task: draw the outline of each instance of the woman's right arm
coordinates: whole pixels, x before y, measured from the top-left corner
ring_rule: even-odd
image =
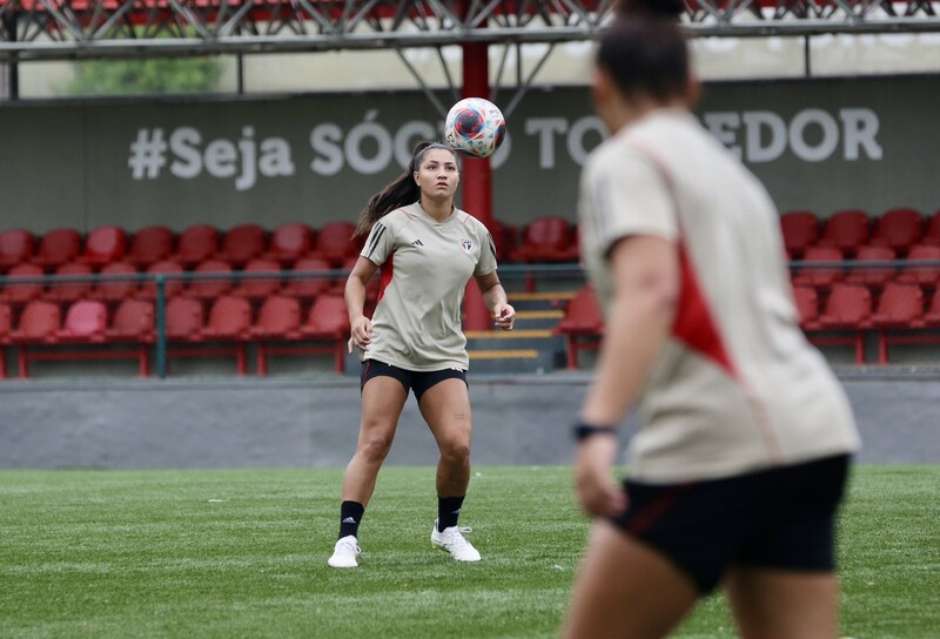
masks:
[[[372,323],[364,314],[364,309],[366,294],[366,285],[373,276],[378,267],[369,260],[360,256],[354,266],[347,280],[345,287],[345,299],[348,311],[351,331],[350,348],[354,345],[362,349],[366,348],[371,341],[372,329]]]

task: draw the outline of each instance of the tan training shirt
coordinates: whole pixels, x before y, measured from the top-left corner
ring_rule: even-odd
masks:
[[[417,202],[389,213],[374,224],[361,255],[382,268],[382,292],[373,317],[373,334],[371,342],[362,355],[362,359],[373,359],[411,371],[432,371],[452,368],[468,370],[469,362],[462,326],[461,309],[465,288],[471,276],[480,276],[494,272],[497,267],[494,245],[487,229],[480,221],[458,208],[443,222],[436,222]]]
[[[640,429],[632,441],[628,461],[630,475],[641,481],[670,482],[716,478],[772,466],[791,464],[858,450],[859,438],[846,395],[819,352],[806,341],[798,322],[775,206],[763,186],[687,112],[662,108],[610,138],[593,152],[583,172],[579,207],[583,259],[606,313],[614,296],[608,253],[618,239],[632,235],[653,235],[676,242],[682,283],[671,333],[655,361],[638,406]]]

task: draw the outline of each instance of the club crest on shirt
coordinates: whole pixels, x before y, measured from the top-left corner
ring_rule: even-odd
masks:
[[[472,250],[473,246],[472,242],[468,239],[464,239],[463,241],[462,239],[461,245],[465,251],[465,252],[470,253]]]

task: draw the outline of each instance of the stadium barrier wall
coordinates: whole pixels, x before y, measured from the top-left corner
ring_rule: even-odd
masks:
[[[225,227],[252,221],[268,227],[301,219],[317,226],[332,219],[352,219],[369,196],[402,170],[417,139],[437,137],[442,119],[422,93],[412,92],[209,98],[164,98],[0,103],[2,227],[21,226],[39,233],[61,225],[86,230],[106,223],[132,229],[163,223],[178,230],[195,222]],[[809,208],[824,216],[838,209],[861,208],[876,214],[894,206],[911,206],[930,213],[940,206],[940,185],[932,158],[940,144],[940,92],[936,91],[938,75],[721,82],[707,84],[697,113],[704,125],[763,180],[781,210]],[[574,215],[579,171],[588,153],[602,140],[603,126],[593,113],[588,90],[584,87],[534,88],[510,117],[508,140],[492,160],[495,217],[517,225],[546,214]]]

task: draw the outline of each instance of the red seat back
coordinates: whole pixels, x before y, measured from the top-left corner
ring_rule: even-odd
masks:
[[[924,299],[923,292],[919,286],[894,283],[893,282],[886,285],[877,305],[877,315],[879,320],[899,324],[906,324],[923,316],[924,310]]]
[[[280,266],[278,262],[267,259],[254,259],[245,266],[243,273],[262,274],[269,273],[272,277],[263,279],[243,279],[238,290],[238,294],[254,299],[264,298],[274,294],[281,287]]]
[[[868,242],[870,229],[870,219],[866,211],[856,210],[844,210],[836,213],[827,220],[823,234],[819,241],[821,246],[833,246],[839,249],[844,253],[853,254],[858,247]]]
[[[11,283],[7,284],[3,292],[3,297],[6,301],[18,304],[27,302],[41,296],[43,285],[39,283],[27,283],[15,284]],[[33,264],[19,264],[11,269],[7,274],[7,277],[39,277],[43,275],[43,271],[41,267]]]
[[[315,277],[311,276],[303,278],[293,278],[287,281],[284,290],[285,294],[301,298],[312,298],[321,294],[330,288],[332,282],[326,277]],[[320,258],[303,258],[294,265],[292,271],[296,273],[315,273],[332,270],[329,262]]]
[[[34,300],[28,303],[20,318],[18,329],[22,338],[29,340],[40,340],[53,335],[61,328],[61,317],[59,306],[50,302]]]
[[[464,299],[462,305],[462,313],[463,329],[466,331],[483,331],[492,329],[492,319],[486,305],[481,291],[475,279],[471,277],[466,286]]]
[[[35,261],[40,264],[47,266],[58,266],[76,259],[79,255],[81,250],[81,236],[76,230],[67,228],[51,230],[42,237]]]
[[[147,270],[147,273],[152,275],[161,274],[174,275],[182,273],[183,269],[181,265],[173,261],[161,261],[151,265]],[[175,279],[165,281],[165,293],[168,298],[178,296],[183,289],[183,280]],[[147,299],[154,299],[156,296],[156,285],[152,282],[145,282],[141,287],[141,296]]]
[[[933,286],[940,280],[940,266],[904,266],[897,277],[897,281],[903,283]],[[909,250],[907,261],[922,260],[940,261],[940,246],[926,245],[915,245]]]
[[[896,269],[892,267],[863,267],[849,270],[845,278],[847,283],[875,286],[883,286],[894,274]],[[855,259],[862,261],[890,261],[896,258],[895,251],[887,246],[866,246],[859,247]]]
[[[129,279],[120,281],[105,281],[99,282],[94,292],[94,296],[109,301],[117,301],[125,298],[130,297],[136,293],[139,287],[139,283]],[[125,262],[114,262],[104,267],[99,273],[104,276],[113,275],[131,275],[136,274],[136,269],[132,265]]]
[[[188,295],[202,299],[216,298],[228,292],[232,286],[232,281],[228,278],[219,279],[193,280],[185,293]],[[207,260],[196,267],[195,272],[203,274],[226,274],[231,273],[231,268],[227,262],[216,260]]]
[[[275,229],[272,235],[269,255],[273,259],[286,262],[294,262],[310,251],[313,244],[314,235],[309,226],[301,223],[290,223],[281,225]]]
[[[927,220],[925,233],[921,241],[922,244],[936,245],[940,245],[940,211],[938,211]]]
[[[511,254],[517,247],[518,243],[518,228],[493,218],[492,223],[491,234],[496,250],[498,260],[501,261],[507,260]]]
[[[207,225],[194,225],[184,230],[180,236],[177,256],[179,261],[185,265],[193,265],[204,261],[214,256],[218,248],[218,233],[215,228]]]
[[[5,304],[0,304],[0,339],[6,338],[12,330],[12,311],[9,305]]]
[[[122,301],[115,312],[111,327],[116,333],[124,337],[138,337],[142,338],[151,336],[154,328],[154,313],[153,304],[146,301],[128,299]]]
[[[207,333],[211,333],[212,337],[232,338],[239,337],[250,329],[252,321],[250,304],[246,299],[229,296],[222,296],[215,301],[212,306],[207,327]]]
[[[74,303],[69,307],[64,324],[64,330],[71,338],[89,338],[103,335],[107,327],[107,309],[102,302],[88,300],[82,300]]]
[[[917,243],[923,235],[924,225],[924,218],[917,210],[904,208],[896,208],[888,211],[877,220],[871,243],[883,244],[897,251],[904,252]]]
[[[244,224],[233,227],[225,234],[222,244],[221,258],[234,265],[241,265],[262,254],[265,249],[266,235],[264,229],[256,224]]]
[[[173,252],[174,234],[170,229],[164,226],[152,226],[139,230],[134,234],[128,258],[133,263],[143,267],[147,267],[156,262],[169,258]]]
[[[89,233],[85,244],[84,261],[92,264],[101,265],[120,260],[125,254],[127,241],[126,234],[123,229],[116,226],[100,226]]]
[[[555,216],[545,216],[535,220],[526,227],[524,233],[524,244],[533,247],[561,250],[568,248],[572,240],[571,224],[563,218]]]
[[[819,316],[818,297],[816,290],[810,287],[797,286],[793,288],[794,294],[794,299],[801,325],[804,326],[817,320]]]
[[[806,249],[817,241],[819,234],[819,221],[816,215],[809,211],[792,211],[782,215],[780,219],[781,229],[784,240],[785,249],[794,258],[801,256]]]
[[[34,239],[31,233],[23,229],[12,229],[0,233],[0,268],[6,269],[14,266],[17,264],[26,262],[32,257],[33,251]]]
[[[260,309],[256,327],[268,335],[277,336],[286,334],[291,331],[297,330],[300,325],[301,317],[300,305],[297,299],[281,296],[274,296],[266,299]]]
[[[852,326],[860,324],[870,318],[872,311],[872,299],[869,291],[866,287],[846,284],[835,284],[826,303],[825,315],[841,324]]]
[[[90,278],[83,281],[63,283],[58,282],[49,284],[49,294],[51,298],[61,301],[74,301],[90,295],[93,284]],[[55,274],[59,276],[91,276],[92,271],[89,265],[82,263],[69,263],[61,265],[57,268]]]
[[[810,265],[797,270],[794,277],[794,282],[798,285],[802,285],[828,287],[843,277],[842,269],[837,267],[814,267]],[[803,262],[842,262],[842,253],[838,248],[814,246],[807,249],[803,258]]]
[[[566,311],[566,315],[559,325],[559,332],[600,332],[603,327],[603,315],[600,305],[593,287],[588,285],[581,288],[570,302]]]
[[[165,322],[167,336],[172,339],[189,339],[198,336],[204,325],[204,313],[202,303],[197,300],[183,297],[174,297],[167,303]]]
[[[348,333],[349,329],[348,315],[345,302],[342,297],[330,295],[323,295],[316,299],[309,312],[307,326],[320,333],[333,334],[340,337]]]
[[[359,245],[353,237],[355,230],[355,225],[349,222],[339,221],[329,223],[322,227],[317,234],[315,249],[316,256],[333,263],[340,264],[350,257],[355,256],[359,249]]]

